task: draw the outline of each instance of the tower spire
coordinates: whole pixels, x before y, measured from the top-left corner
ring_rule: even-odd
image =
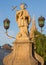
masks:
[[[36,23],[35,16],[33,16],[32,21],[32,26],[30,30],[30,39],[33,39],[34,37],[34,31],[36,31],[37,30],[36,25],[35,21]]]
[[[35,21],[36,23],[35,16],[33,16],[32,21],[32,28],[31,28],[34,32],[36,29],[36,25]]]

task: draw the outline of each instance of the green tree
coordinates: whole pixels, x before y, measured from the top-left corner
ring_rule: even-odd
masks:
[[[43,64],[46,65],[46,36],[45,35],[40,33],[41,32],[35,31],[34,33],[35,37],[34,40],[35,38],[35,42],[36,46],[35,44],[36,48],[36,51],[39,55],[43,57],[45,63]],[[37,37],[36,38],[36,36],[37,36]]]

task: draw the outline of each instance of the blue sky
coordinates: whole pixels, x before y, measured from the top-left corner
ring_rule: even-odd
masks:
[[[46,20],[46,5],[46,0],[0,0],[0,45],[2,45],[6,43],[7,45],[7,43],[12,44],[13,41],[14,43],[14,39],[11,39],[6,36],[5,33],[6,32],[3,26],[3,21],[6,17],[7,18],[11,21],[10,23],[10,27],[8,31],[9,35],[11,35],[15,37],[17,36],[15,35],[17,35],[19,30],[18,26],[16,22],[15,16],[16,12],[15,9],[13,12],[12,10],[12,6],[17,6],[16,10],[19,10],[21,8],[19,7],[21,3],[26,3],[28,5],[27,9],[31,17],[33,17],[33,15],[35,15],[36,21],[36,23],[38,31],[40,31],[40,27],[38,25],[38,17],[42,15],[43,16],[45,17]],[[46,36],[46,21],[45,19],[45,26],[43,28],[43,32]],[[31,22],[30,24],[30,29],[31,27]]]

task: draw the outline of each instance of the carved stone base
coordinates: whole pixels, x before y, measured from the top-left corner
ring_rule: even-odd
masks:
[[[28,41],[22,42],[23,41],[19,42],[16,41],[14,44],[12,53],[11,53],[5,57],[3,61],[4,65],[38,65],[38,61],[34,58],[33,59],[32,48],[32,42],[31,42],[27,40]]]

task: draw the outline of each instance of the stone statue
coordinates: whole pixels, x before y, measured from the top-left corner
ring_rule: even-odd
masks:
[[[29,15],[27,10],[26,9],[24,4],[21,4],[20,6],[21,10],[18,10],[16,13],[16,20],[18,24],[18,26],[20,29],[20,31],[17,37],[20,38],[29,36],[28,35],[28,29],[30,22],[31,18],[30,20],[30,15]]]

